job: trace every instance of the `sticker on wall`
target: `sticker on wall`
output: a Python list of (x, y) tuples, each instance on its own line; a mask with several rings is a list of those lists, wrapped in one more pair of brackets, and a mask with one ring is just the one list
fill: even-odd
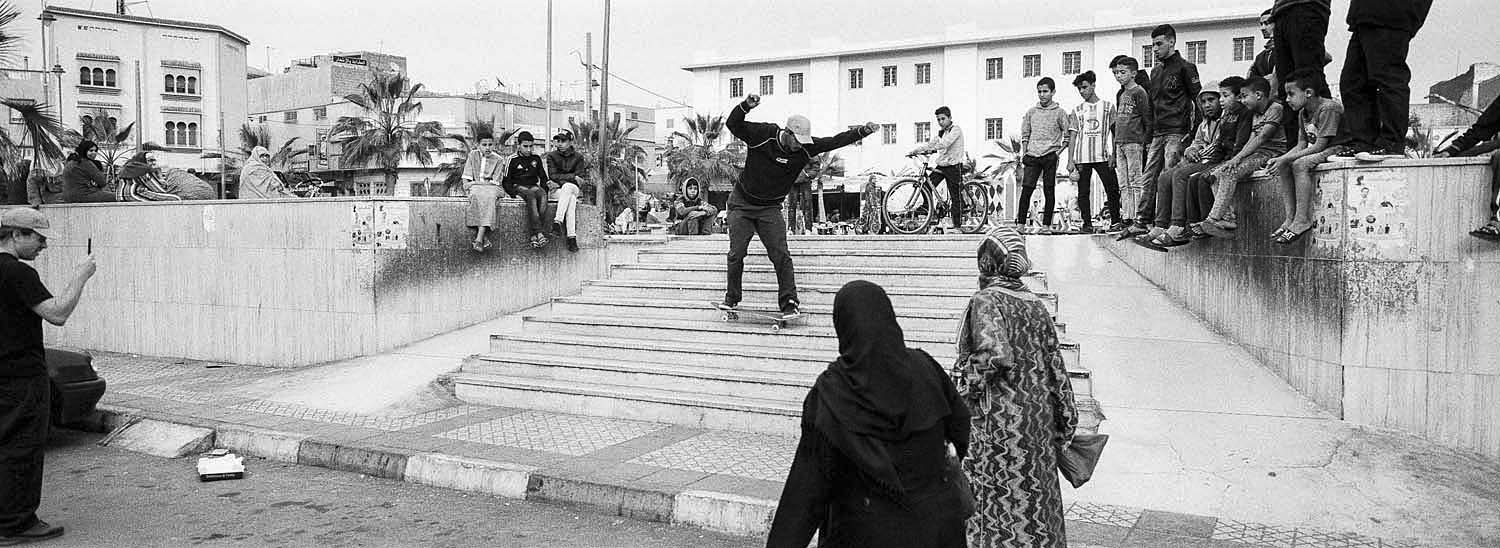
[(1321, 247), (1337, 247), (1342, 240), (1344, 190), (1345, 173), (1337, 171), (1327, 171), (1319, 174), (1317, 195), (1319, 202), (1315, 220), (1317, 224), (1313, 234), (1313, 245)]
[(352, 204), (351, 224), (349, 230), (351, 238), (351, 247), (358, 249), (372, 249), (374, 245), (375, 232), (374, 215), (374, 204), (365, 202)]
[(1410, 258), (1414, 253), (1411, 235), (1414, 228), (1407, 210), (1409, 197), (1406, 177), (1401, 172), (1390, 169), (1358, 170), (1348, 174), (1354, 180), (1349, 186), (1347, 226), (1347, 233), (1355, 252), (1375, 258), (1401, 259)]
[(216, 229), (216, 206), (212, 205), (205, 205), (202, 212), (202, 220), (203, 228), (206, 233), (213, 233)]
[(381, 203), (375, 206), (375, 227), (374, 242), (376, 247), (382, 249), (405, 249), (409, 232), (410, 205), (405, 203)]

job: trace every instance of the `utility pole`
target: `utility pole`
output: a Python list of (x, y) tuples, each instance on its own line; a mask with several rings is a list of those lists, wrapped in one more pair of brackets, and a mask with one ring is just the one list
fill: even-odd
[(608, 185), (608, 164), (610, 159), (608, 155), (609, 144), (606, 130), (610, 120), (608, 99), (609, 83), (610, 17), (611, 0), (604, 0), (604, 21), (602, 47), (600, 118), (596, 126), (599, 137), (599, 153), (600, 174), (596, 201), (602, 212), (607, 212), (605, 205), (605, 196)]
[(585, 121), (591, 120), (593, 116), (593, 102), (592, 98), (593, 78), (592, 49), (592, 33), (586, 33), (585, 41), (586, 45), (585, 62), (585, 70), (586, 74), (585, 81)]
[(127, 15), (127, 4), (126, 0), (117, 0), (116, 5), (116, 13), (120, 15)]
[[(545, 123), (545, 130), (542, 138), (544, 143), (549, 143), (552, 137), (552, 95), (553, 73), (553, 0), (547, 0), (546, 76)], [(544, 144), (543, 149), (545, 155), (546, 148)]]

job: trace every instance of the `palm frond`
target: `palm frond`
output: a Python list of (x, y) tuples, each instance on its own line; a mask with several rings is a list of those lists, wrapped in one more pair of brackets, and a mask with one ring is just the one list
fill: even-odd
[(12, 33), (8, 29), (11, 24), (18, 20), (21, 14), (20, 9), (8, 1), (0, 1), (0, 64), (9, 64), (19, 49), (21, 40), (20, 36)]
[(58, 137), (64, 130), (63, 124), (52, 113), (48, 112), (48, 104), (4, 99), (0, 103), (14, 111), (22, 121), (24, 133), (32, 143), (34, 159), (50, 162), (61, 161), (64, 156)]

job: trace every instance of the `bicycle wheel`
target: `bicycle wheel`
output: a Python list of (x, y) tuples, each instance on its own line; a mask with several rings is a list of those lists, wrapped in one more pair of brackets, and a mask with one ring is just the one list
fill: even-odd
[(881, 210), (887, 224), (895, 233), (906, 234), (913, 234), (926, 231), (929, 227), (933, 214), (931, 191), (914, 178), (899, 181), (886, 191)]
[[(971, 181), (964, 184), (962, 191), (961, 219), (962, 225), (959, 229), (964, 233), (971, 234), (981, 232), (986, 228), (989, 217), (989, 188), (982, 183)], [(956, 203), (953, 207), (961, 207)]]

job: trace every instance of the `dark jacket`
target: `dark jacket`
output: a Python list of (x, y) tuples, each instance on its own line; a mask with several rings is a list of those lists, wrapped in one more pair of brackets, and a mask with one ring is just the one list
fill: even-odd
[(517, 197), (517, 187), (533, 187), (540, 186), (549, 179), (543, 165), (544, 161), (540, 156), (532, 155), (516, 155), (510, 162), (502, 182), (502, 187), (509, 196)]
[(61, 174), (63, 179), (63, 201), (68, 202), (75, 202), (92, 201), (92, 196), (102, 192), (104, 187), (108, 184), (105, 174), (94, 160), (84, 158), (66, 161)]
[(852, 144), (870, 134), (862, 127), (851, 129), (830, 138), (817, 137), (797, 151), (786, 150), (779, 142), (780, 126), (770, 123), (746, 122), (745, 117), (750, 109), (743, 101), (733, 109), (725, 125), (735, 137), (745, 142), (748, 148), (745, 164), (730, 200), (731, 208), (737, 201), (752, 206), (779, 206), (790, 191), (798, 176), (814, 156)]
[(551, 180), (561, 183), (566, 182), (579, 183), (578, 178), (586, 175), (588, 167), (583, 155), (572, 149), (549, 151), (545, 157), (546, 171)]
[(1400, 30), (1415, 35), (1424, 24), (1432, 4), (1432, 0), (1352, 0), (1346, 21), (1352, 31), (1357, 26), (1374, 26)]
[(1217, 164), (1224, 162), (1238, 153), (1248, 142), (1251, 135), (1253, 113), (1242, 104), (1236, 102), (1223, 112), (1220, 118), (1219, 135), (1210, 155), (1204, 159), (1209, 163)]
[(970, 435), (970, 414), (944, 370), (934, 362), (932, 374), (942, 376), (944, 392), (954, 412), (934, 427), (885, 445), (907, 494), (907, 509), (876, 492), (859, 470), (824, 437), (813, 423), (820, 403), (816, 387), (806, 396), (802, 418), (802, 434), (766, 544), (768, 548), (805, 548), (817, 530), (821, 548), (962, 548), (965, 544), (965, 523), (955, 490), (945, 474), (946, 441), (953, 443), (960, 455), (966, 454)]
[(1187, 134), (1191, 129), (1193, 120), (1194, 102), (1202, 87), (1196, 66), (1182, 58), (1180, 52), (1175, 52), (1172, 56), (1160, 62), (1152, 69), (1148, 91), (1154, 115), (1152, 137), (1173, 134)]
[(1272, 10), (1272, 16), (1273, 20), (1281, 15), (1286, 11), (1296, 6), (1305, 6), (1318, 11), (1326, 15), (1331, 13), (1331, 0), (1276, 0), (1273, 5)]
[(1476, 122), (1443, 150), (1451, 154), (1462, 152), (1472, 148), (1481, 143), (1494, 138), (1500, 133), (1500, 98), (1496, 98), (1483, 112)]

